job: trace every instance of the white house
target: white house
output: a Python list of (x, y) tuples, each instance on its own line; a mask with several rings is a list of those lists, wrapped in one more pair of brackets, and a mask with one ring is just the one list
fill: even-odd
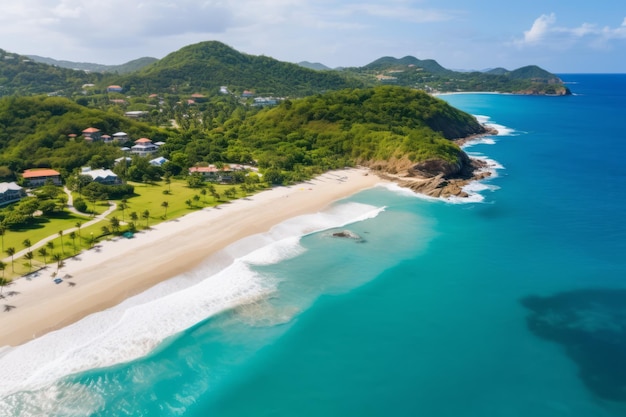
[(129, 138), (127, 133), (123, 132), (118, 132), (112, 135), (114, 139), (112, 140), (119, 142), (126, 142)]
[(165, 163), (170, 161), (169, 160), (161, 156), (153, 159), (149, 161), (150, 164), (154, 166), (161, 166)]
[(0, 184), (0, 205), (5, 205), (14, 202), (18, 201), (27, 195), (26, 194), (23, 188), (14, 182), (4, 182)]
[(82, 167), (81, 170), (81, 174), (90, 176), (94, 182), (96, 182), (107, 185), (112, 185), (121, 184), (121, 180), (119, 178), (114, 172), (109, 169), (97, 169), (93, 170), (89, 167)]
[(141, 156), (148, 156), (153, 154), (157, 152), (158, 148), (150, 139), (145, 138), (141, 138), (133, 142), (136, 144), (131, 147), (130, 153), (135, 154)]

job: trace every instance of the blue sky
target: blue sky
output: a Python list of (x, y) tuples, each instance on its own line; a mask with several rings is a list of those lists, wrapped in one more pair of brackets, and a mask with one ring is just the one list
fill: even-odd
[(556, 73), (579, 72), (626, 72), (626, 6), (622, 0), (598, 0), (594, 2), (574, 0), (528, 0), (513, 2), (486, 0), (468, 2), (460, 0), (376, 0), (350, 1), (304, 0), (134, 0), (16, 0), (3, 2), (0, 12), (0, 49), (25, 55), (32, 54), (73, 61), (118, 64), (144, 56), (160, 58), (186, 45), (207, 40), (219, 40), (244, 53), (270, 56), (283, 61), (295, 62), (304, 61), (320, 62), (328, 66), (362, 66), (382, 56), (401, 57), (411, 55), (421, 59), (435, 59), (445, 67), (455, 69), (480, 69), (498, 67), (513, 69), (532, 63)]

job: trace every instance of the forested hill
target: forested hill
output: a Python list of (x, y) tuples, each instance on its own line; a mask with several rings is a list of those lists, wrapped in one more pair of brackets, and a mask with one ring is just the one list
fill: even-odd
[(465, 158), (463, 151), (449, 139), (462, 137), (485, 132), (484, 127), (478, 123), (474, 117), (450, 106), (445, 102), (422, 92), (402, 87), (381, 86), (367, 89), (348, 89), (281, 103), (278, 107), (266, 110), (247, 118), (231, 128), (225, 135), (239, 138), (231, 144), (231, 149), (254, 156), (261, 167), (293, 172), (340, 167), (357, 163), (369, 165), (379, 161), (402, 160), (414, 163), (429, 160), (439, 160), (460, 166)]
[(51, 167), (66, 172), (87, 165), (111, 167), (115, 158), (122, 156), (119, 146), (105, 146), (101, 143), (90, 144), (80, 139), (70, 140), (68, 135), (73, 134), (80, 136), (84, 129), (94, 127), (110, 135), (120, 131), (128, 133), (131, 138), (148, 137), (155, 141), (166, 140), (166, 134), (161, 130), (114, 113), (83, 107), (66, 98), (41, 96), (33, 97), (12, 97), (0, 98), (0, 177), (6, 180), (25, 169), (36, 167)]
[(367, 65), (357, 68), (345, 68), (344, 72), (352, 74), (365, 82), (406, 86), (417, 88), (430, 92), (486, 91), (523, 94), (568, 95), (570, 91), (557, 76), (535, 65), (530, 65), (510, 71), (503, 68), (498, 68), (485, 72), (460, 72), (446, 69), (434, 60), (421, 60), (411, 56), (407, 56), (399, 59), (391, 57), (380, 58)]
[(162, 91), (187, 92), (208, 91), (218, 91), (221, 86), (227, 86), (231, 92), (241, 93), (245, 90), (251, 90), (257, 95), (292, 96), (303, 96), (336, 89), (361, 86), (362, 84), (338, 72), (333, 71), (321, 72), (308, 69), (292, 63), (282, 62), (270, 57), (244, 54), (222, 43), (215, 41), (209, 41), (187, 46), (142, 69), (134, 74), (113, 79), (115, 83), (124, 87), (126, 91), (130, 90), (143, 93), (152, 93)]
[(0, 96), (40, 94), (60, 94), (67, 95), (80, 90), (81, 86), (88, 83), (96, 83), (103, 78), (101, 74), (90, 74), (83, 71), (77, 71), (38, 63), (26, 57), (0, 50)]
[(69, 69), (79, 70), (91, 72), (112, 73), (124, 74), (136, 71), (156, 61), (156, 58), (148, 57), (139, 58), (119, 65), (111, 65), (82, 62), (77, 62), (62, 60), (56, 60), (52, 58), (43, 57), (35, 55), (26, 56), (36, 62)]

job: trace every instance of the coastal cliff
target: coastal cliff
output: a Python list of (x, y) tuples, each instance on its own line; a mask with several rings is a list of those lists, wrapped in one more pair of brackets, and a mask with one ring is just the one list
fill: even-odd
[[(385, 161), (371, 161), (365, 164), (381, 178), (397, 183), (401, 187), (408, 188), (417, 193), (437, 198), (459, 197), (464, 199), (470, 195), (462, 188), (473, 181), (485, 179), (491, 175), (487, 168), (487, 163), (481, 159), (470, 158), (461, 148), (456, 162), (451, 162), (441, 159), (430, 159), (416, 163), (411, 162), (408, 158), (392, 159)], [(469, 141), (485, 135), (497, 135), (497, 130), (485, 126), (482, 133), (455, 140), (459, 146)]]

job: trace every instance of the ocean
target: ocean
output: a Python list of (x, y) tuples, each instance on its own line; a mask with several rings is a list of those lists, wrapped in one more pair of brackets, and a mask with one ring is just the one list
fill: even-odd
[(489, 162), (493, 176), (469, 187), (471, 199), (443, 201), (420, 197), (394, 186), (375, 187), (338, 202), (326, 211), (292, 219), (263, 234), (237, 243), (190, 274), (173, 279), (109, 311), (5, 353), (0, 359), (0, 416), (266, 416), (609, 417), (626, 415), (626, 145), (623, 119), (626, 112), (626, 74), (560, 74), (574, 94), (566, 97), (467, 94), (446, 95), (441, 98), (497, 128), (500, 133), (468, 144), (465, 151)]

